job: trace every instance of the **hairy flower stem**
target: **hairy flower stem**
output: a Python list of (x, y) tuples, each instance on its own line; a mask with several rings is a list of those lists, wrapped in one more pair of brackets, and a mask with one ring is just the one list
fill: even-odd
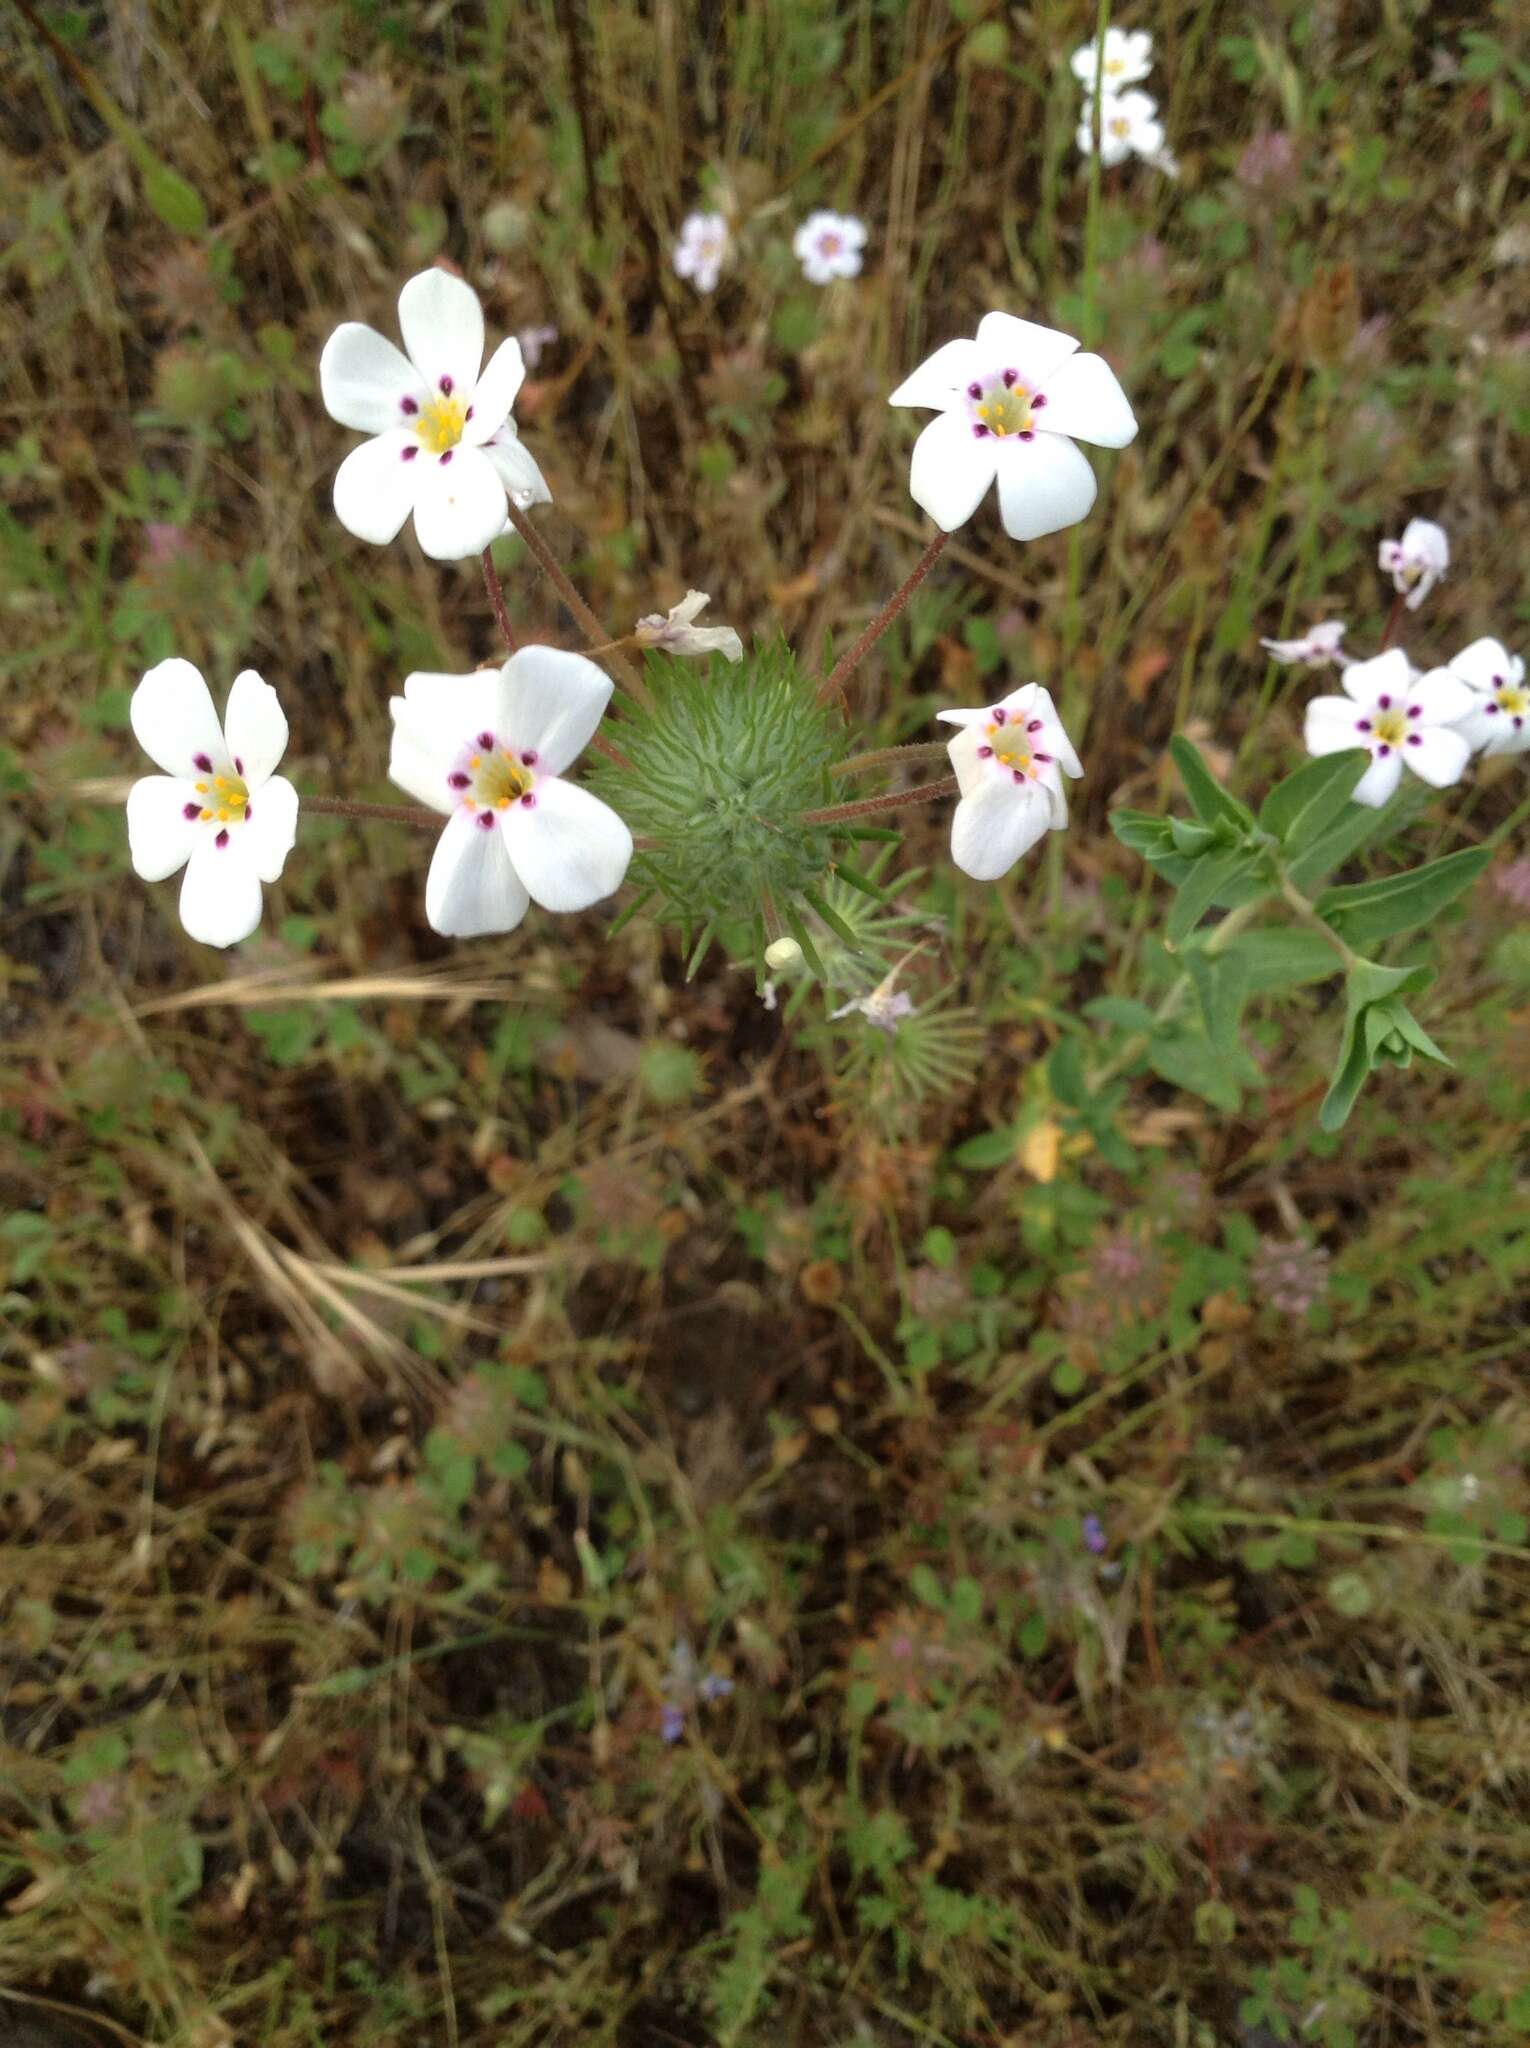
[(301, 796), (300, 804), (301, 811), (348, 818), (382, 820), (406, 825), (419, 829), (439, 830), (443, 823), (443, 814), (423, 807), (401, 806), (316, 796)]
[(892, 811), (905, 806), (931, 801), (956, 793), (958, 785), (956, 776), (947, 776), (934, 783), (903, 791), (888, 792), (882, 795), (802, 813), (798, 822), (804, 826), (830, 825), (873, 814)]
[(872, 768), (935, 758), (945, 752), (947, 743), (943, 741), (913, 743), (872, 750), (849, 758), (833, 765), (829, 772), (835, 776), (861, 772)]
[(1385, 651), (1390, 645), (1399, 623), (1405, 603), (1405, 594), (1399, 591), (1394, 597), (1380, 640), (1380, 651)]
[(514, 527), (592, 645), (611, 650), (611, 663), (627, 692), (643, 706), (651, 706), (651, 697), (636, 670), (615, 650), (607, 632), (555, 558), (541, 534), (510, 497), (508, 501), (509, 516)]
[(930, 541), (912, 571), (821, 685), (818, 694), (820, 701), (827, 701), (843, 690), (843, 685), (866, 655), (900, 614), (947, 544), (949, 536), (942, 530)]
[(485, 586), (500, 631), (511, 653), (518, 652), (517, 642), (512, 631), (507, 612), (503, 589), (493, 561), (491, 547), (484, 548), (481, 559)]

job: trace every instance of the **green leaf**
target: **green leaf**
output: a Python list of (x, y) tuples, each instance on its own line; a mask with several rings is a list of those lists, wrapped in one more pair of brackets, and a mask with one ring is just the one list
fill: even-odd
[(180, 174), (161, 161), (144, 170), (144, 197), (150, 208), (163, 223), (177, 233), (191, 235), (201, 234), (207, 226), (207, 209), (197, 189)]
[(1154, 1071), (1171, 1084), (1199, 1096), (1228, 1113), (1235, 1113), (1242, 1104), (1242, 1083), (1229, 1061), (1204, 1037), (1187, 1033), (1155, 1039), (1149, 1048), (1147, 1057)]
[(1228, 947), (1223, 959), (1237, 958), (1243, 966), (1249, 994), (1292, 988), (1333, 978), (1343, 970), (1343, 963), (1334, 948), (1318, 933), (1306, 928), (1270, 927), (1244, 933)]
[(1428, 987), (1433, 972), (1425, 966), (1390, 969), (1362, 959), (1351, 970), (1346, 981), (1346, 1024), (1333, 1077), (1319, 1114), (1320, 1127), (1331, 1132), (1342, 1128), (1369, 1073), (1389, 1060), (1407, 1065), (1415, 1048), (1446, 1064), (1445, 1057), (1402, 1005), (1401, 996)]
[(1467, 848), (1400, 875), (1325, 891), (1316, 904), (1317, 911), (1351, 946), (1366, 947), (1432, 919), (1475, 881), (1492, 857), (1488, 848)]
[(998, 1167), (1012, 1161), (1016, 1155), (1016, 1137), (1012, 1128), (1007, 1127), (983, 1133), (968, 1140), (958, 1147), (954, 1155), (957, 1164), (966, 1168), (985, 1170)]
[(1253, 879), (1260, 855), (1244, 851), (1234, 851), (1223, 854), (1201, 857), (1182, 885), (1166, 920), (1165, 938), (1172, 947), (1181, 944), (1212, 905)]
[(1058, 1102), (1069, 1108), (1080, 1109), (1088, 1104), (1090, 1091), (1085, 1071), (1083, 1042), (1078, 1036), (1065, 1036), (1059, 1040), (1048, 1059), (1048, 1079), (1053, 1094)]
[(1356, 804), (1341, 813), (1337, 821), (1304, 849), (1297, 851), (1287, 863), (1288, 876), (1300, 891), (1309, 895), (1321, 880), (1371, 841), (1390, 838), (1410, 824), (1426, 806), (1432, 794), (1428, 786), (1412, 776), (1386, 806), (1379, 808)]
[(1259, 1071), (1239, 1042), (1239, 1029), (1248, 991), (1246, 972), (1241, 961), (1230, 953), (1210, 958), (1204, 951), (1191, 950), (1185, 954), (1185, 964), (1195, 986), (1208, 1039), (1215, 1051), (1227, 1061), (1230, 1070), (1252, 1085), (1258, 1085)]
[(1258, 815), (1261, 828), (1275, 835), (1285, 848), (1298, 850), (1315, 842), (1342, 814), (1370, 761), (1368, 750), (1356, 748), (1310, 760), (1281, 782), (1269, 793)]
[(1223, 821), (1236, 827), (1240, 834), (1252, 828), (1255, 822), (1252, 812), (1218, 782), (1197, 748), (1182, 735), (1176, 734), (1170, 740), (1169, 751), (1178, 769), (1197, 817), (1210, 824)]

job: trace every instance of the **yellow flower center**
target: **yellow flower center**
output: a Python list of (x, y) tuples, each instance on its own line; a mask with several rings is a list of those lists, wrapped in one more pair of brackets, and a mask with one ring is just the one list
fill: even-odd
[(1523, 716), (1530, 710), (1530, 689), (1510, 685), (1506, 685), (1497, 692), (1497, 701), (1501, 709), (1508, 714)]
[(985, 726), (986, 741), (996, 761), (1015, 774), (1033, 778), (1036, 771), (1034, 759), (1025, 732), (1012, 724), (991, 722)]
[(1130, 122), (1126, 117), (1118, 115), (1108, 123), (1109, 131), (1118, 138), (1125, 139), (1130, 135), (1131, 129)]
[(1033, 431), (1034, 423), (1032, 415), (1031, 394), (1018, 384), (1006, 390), (1002, 385), (995, 385), (976, 406), (976, 418), (997, 438)]
[(1119, 57), (1107, 58), (1104, 66), (1107, 75), (1119, 75), (1125, 68), (1124, 60)]
[(505, 750), (474, 755), (468, 763), (473, 779), (468, 804), (503, 811), (531, 788), (534, 777)]
[(468, 408), (464, 400), (455, 396), (441, 395), (426, 401), (420, 408), (414, 426), (421, 445), (427, 453), (439, 455), (457, 446), (461, 439)]
[(1377, 740), (1389, 745), (1401, 745), (1408, 732), (1408, 722), (1405, 714), (1402, 710), (1393, 709), (1376, 716), (1373, 722), (1374, 735)]
[(200, 813), (200, 822), (216, 821), (221, 824), (243, 821), (249, 800), (247, 784), (240, 775), (216, 775), (195, 782), (195, 790), (205, 804)]

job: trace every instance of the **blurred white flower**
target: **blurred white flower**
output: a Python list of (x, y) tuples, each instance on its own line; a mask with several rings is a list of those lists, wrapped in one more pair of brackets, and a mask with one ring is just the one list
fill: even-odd
[(962, 728), (947, 749), (962, 794), (953, 818), (952, 857), (958, 867), (975, 880), (994, 880), (1006, 873), (1048, 830), (1066, 826), (1068, 814), (1063, 776), (1081, 777), (1080, 761), (1060, 722), (1048, 690), (1034, 681), (1011, 693), (997, 705), (981, 709), (941, 711), (939, 719)]
[[(1110, 168), (1134, 154), (1159, 162), (1161, 168), (1172, 166), (1172, 174), (1177, 175), (1177, 166), (1165, 149), (1165, 131), (1157, 116), (1157, 103), (1151, 96), (1133, 89), (1119, 95), (1105, 94), (1100, 104), (1101, 163)], [(1076, 134), (1079, 151), (1088, 156), (1093, 150), (1093, 107), (1087, 107)]]
[(426, 887), (426, 920), (443, 936), (466, 937), (514, 930), (533, 901), (552, 912), (580, 911), (616, 891), (625, 875), (633, 848), (629, 829), (610, 807), (562, 777), (596, 731), (613, 689), (609, 678), (583, 655), (532, 645), (517, 652), (499, 669), (462, 676), (418, 672), (407, 677), (403, 697), (390, 700), (394, 731), (388, 775), (418, 801), (449, 816), (430, 866)]
[(1015, 540), (1032, 540), (1082, 520), (1094, 503), (1097, 487), (1093, 471), (1071, 436), (1116, 449), (1134, 439), (1138, 424), (1112, 369), (1096, 353), (1076, 354), (1078, 341), (1054, 330), (996, 311), (981, 320), (976, 338), (950, 341), (937, 350), (889, 397), (890, 405), (936, 408), (940, 415), (925, 427), (914, 447), (909, 487), (917, 503), (948, 533), (964, 523), (996, 481), (1004, 529)]
[(1530, 751), (1530, 690), (1525, 685), (1525, 660), (1511, 655), (1499, 641), (1482, 637), (1452, 658), (1446, 672), (1466, 684), (1473, 695), (1472, 708), (1456, 727), (1471, 747), (1487, 756), (1508, 755)]
[(896, 968), (867, 995), (850, 1000), (830, 1014), (834, 1021), (858, 1012), (866, 1021), (889, 1037), (895, 1036), (901, 1020), (914, 1012), (913, 998), (906, 992), (895, 990)]
[(1303, 637), (1291, 640), (1261, 639), (1260, 644), (1275, 661), (1282, 663), (1300, 663), (1314, 669), (1343, 662), (1346, 658), (1340, 646), (1346, 630), (1345, 622), (1327, 621), (1312, 626)]
[(739, 662), (743, 656), (742, 642), (736, 631), (728, 627), (698, 627), (693, 622), (710, 601), (707, 593), (690, 590), (684, 599), (665, 615), (648, 615), (636, 621), (635, 638), (640, 645), (658, 647), (678, 656), (708, 654), (714, 650), (721, 651), (729, 662)]
[(1400, 540), (1382, 540), (1378, 553), (1379, 567), (1391, 575), (1395, 592), (1405, 596), (1409, 610), (1417, 610), (1434, 586), (1445, 574), (1449, 564), (1449, 544), (1445, 529), (1433, 522), (1416, 518), (1409, 521)]
[(534, 371), (538, 366), (544, 351), (559, 339), (559, 329), (553, 324), (541, 324), (520, 330), (517, 337), (521, 345), (523, 356), (527, 370)]
[(525, 375), (521, 347), (514, 337), (503, 341), (481, 373), (485, 324), (478, 296), (463, 280), (437, 268), (410, 278), (399, 297), (399, 322), (407, 355), (366, 325), (347, 321), (332, 333), (320, 358), (321, 394), (331, 418), (371, 436), (347, 456), (334, 479), (334, 506), (341, 523), (355, 536), (378, 545), (393, 541), (412, 512), (422, 551), (440, 561), (477, 555), (507, 527), (506, 495), (522, 509), (552, 497), (538, 466), (521, 444), (509, 412)]
[(131, 700), (130, 719), (136, 739), (164, 773), (135, 781), (127, 798), (127, 821), (133, 869), (146, 881), (159, 881), (185, 866), (179, 909), (185, 931), (201, 943), (223, 948), (250, 936), (262, 912), (262, 884), (277, 881), (295, 838), (299, 799), (291, 782), (273, 772), (284, 752), (289, 730), (274, 690), (250, 669), (236, 676), (220, 726), (204, 677), (189, 661), (171, 657), (144, 674)]
[[(1145, 30), (1127, 31), (1111, 25), (1106, 31), (1103, 47), (1104, 91), (1110, 93), (1139, 82), (1148, 76), (1152, 67), (1152, 36)], [(1096, 81), (1097, 43), (1092, 40), (1075, 51), (1070, 61), (1072, 73), (1091, 94)]]
[(677, 275), (692, 282), (698, 293), (708, 294), (716, 288), (722, 265), (730, 250), (731, 239), (725, 215), (715, 213), (692, 213), (683, 221), (672, 259)]
[(1445, 669), (1418, 676), (1403, 650), (1395, 647), (1370, 660), (1352, 662), (1340, 677), (1345, 696), (1316, 698), (1307, 705), (1305, 735), (1308, 752), (1317, 757), (1350, 748), (1366, 748), (1373, 758), (1353, 793), (1354, 802), (1382, 807), (1397, 789), (1404, 765), (1432, 787), (1447, 787), (1460, 779), (1470, 757), (1470, 745), (1455, 727), (1473, 708), (1473, 694), (1465, 682)]
[(867, 230), (857, 217), (820, 210), (809, 215), (796, 231), (792, 247), (809, 282), (822, 285), (838, 278), (854, 278), (861, 270)]

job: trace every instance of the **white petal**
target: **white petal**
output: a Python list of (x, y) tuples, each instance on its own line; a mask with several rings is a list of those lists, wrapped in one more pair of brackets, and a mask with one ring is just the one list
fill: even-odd
[(328, 414), (342, 424), (369, 434), (379, 434), (400, 425), (404, 417), (401, 401), (410, 397), (418, 406), (428, 395), (422, 378), (400, 350), (376, 331), (360, 323), (345, 323), (335, 330), (326, 343), (320, 361), (321, 396)]
[(1477, 705), (1477, 696), (1463, 680), (1449, 670), (1444, 668), (1434, 670), (1412, 682), (1408, 691), (1408, 704), (1420, 707), (1419, 723), (1428, 726), (1449, 726), (1470, 715)]
[(1371, 736), (1360, 731), (1355, 705), (1346, 697), (1327, 696), (1312, 699), (1306, 707), (1304, 736), (1308, 753), (1319, 756), (1369, 745)]
[(1352, 801), (1379, 809), (1388, 801), (1397, 788), (1402, 772), (1402, 760), (1398, 751), (1394, 748), (1387, 755), (1374, 758), (1352, 793)]
[(1048, 431), (1082, 439), (1103, 447), (1122, 448), (1136, 438), (1138, 423), (1115, 374), (1102, 357), (1093, 353), (1076, 355), (1064, 361), (1046, 383), (1044, 393), (1047, 403), (1044, 418), (1036, 421)]
[(550, 777), (535, 784), (535, 804), (516, 803), (504, 816), (503, 829), (515, 868), (534, 901), (551, 912), (580, 911), (615, 892), (624, 879), (633, 849), (630, 831), (617, 814), (598, 799), (572, 783)]
[(1393, 648), (1373, 658), (1350, 663), (1340, 677), (1341, 688), (1352, 700), (1367, 707), (1374, 705), (1383, 693), (1399, 699), (1406, 697), (1412, 680), (1412, 669), (1406, 653), (1400, 648)]
[(234, 944), (249, 936), (259, 924), (262, 906), (261, 883), (250, 860), (240, 850), (237, 834), (231, 834), (227, 844), (218, 848), (212, 835), (204, 833), (187, 863), (179, 901), (180, 919), (188, 935), (201, 943), (220, 948)]
[(140, 746), (167, 774), (195, 780), (197, 755), (221, 765), (225, 758), (223, 734), (204, 679), (191, 662), (172, 656), (145, 673), (135, 690), (130, 705), (130, 723)]
[(404, 701), (417, 736), (428, 747), (440, 747), (443, 764), (484, 731), (495, 733), (500, 699), (501, 669), (486, 668), (459, 675), (436, 672), (412, 672), (405, 680)]
[(1080, 346), (1078, 340), (1059, 331), (1001, 312), (989, 312), (979, 323), (976, 340), (988, 368), (1012, 367), (1019, 370), (1030, 388), (1045, 385), (1050, 374)]
[(435, 267), (408, 280), (399, 297), (400, 327), (407, 353), (432, 394), (440, 390), (442, 376), (450, 378), (452, 393), (466, 400), (477, 384), (484, 346), (484, 317), (477, 295), (465, 281)]
[(415, 504), (415, 531), (424, 553), (439, 561), (461, 560), (481, 553), (504, 528), (506, 491), (494, 464), (477, 448), (461, 445), (441, 457), (421, 457), (423, 472)]
[(178, 870), (190, 858), (199, 828), (196, 815), (189, 819), (184, 815), (187, 804), (194, 801), (193, 785), (178, 778), (155, 776), (138, 779), (129, 791), (126, 808), (130, 855), (135, 872), (145, 881), (160, 881)]
[(471, 399), (472, 418), (464, 425), (462, 439), (470, 445), (481, 445), (505, 423), (525, 376), (525, 365), (519, 340), (513, 337), (501, 342), (479, 379)]
[(418, 438), (410, 429), (396, 428), (360, 444), (344, 460), (334, 479), (333, 499), (336, 515), (352, 535), (380, 546), (392, 541), (398, 534), (415, 503), (419, 487), (419, 474), (430, 459), (422, 454)]
[(1514, 755), (1530, 750), (1530, 719), (1523, 714), (1491, 713), (1484, 708), (1473, 713), (1471, 717), (1456, 728), (1472, 747), (1481, 746), (1485, 754), (1496, 757)]
[(1052, 817), (1048, 793), (1029, 784), (1023, 788), (994, 779), (981, 792), (961, 798), (952, 822), (952, 859), (961, 870), (978, 881), (996, 880), (1006, 873), (1049, 829)]
[(998, 464), (998, 483), (1001, 514), (1006, 533), (1013, 539), (1027, 542), (1080, 522), (1092, 507), (1098, 487), (1091, 466), (1074, 442), (1060, 434), (1042, 431), (1029, 444), (1010, 436), (1001, 446)]
[(970, 382), (983, 373), (983, 358), (976, 342), (970, 339), (957, 339), (942, 345), (897, 387), (888, 400), (889, 405), (926, 407), (945, 410), (957, 402)]
[(500, 740), (518, 753), (535, 752), (539, 775), (561, 776), (589, 742), (612, 696), (613, 682), (594, 662), (579, 654), (541, 646), (527, 646), (511, 657), (502, 668), (495, 727)]
[(1475, 641), (1451, 659), (1448, 665), (1451, 671), (1475, 689), (1488, 692), (1500, 681), (1513, 683), (1513, 659), (1501, 643), (1488, 636)]
[[(514, 499), (518, 509), (526, 510), (533, 504), (552, 502), (552, 494), (537, 464), (517, 435), (512, 422), (507, 422), (493, 441), (485, 445), (483, 452), (494, 466), (508, 495)], [(511, 524), (507, 518), (505, 523), (507, 531)]]
[(461, 748), (461, 737), (454, 737), (455, 727), (445, 728), (440, 720), (409, 704), (404, 697), (391, 698), (389, 708), (394, 722), (388, 771), (389, 779), (420, 803), (446, 814), (454, 808), (454, 799), (446, 779)]
[(1040, 683), (1034, 683), (1005, 700), (1005, 708), (1024, 712), (1027, 722), (1040, 718), (1044, 728), (1035, 738), (1045, 751), (1051, 754), (1067, 774), (1076, 779), (1084, 775), (1081, 762), (1063, 726), (1049, 691)]
[(979, 750), (986, 742), (982, 731), (976, 726), (968, 725), (947, 742), (947, 752), (963, 798), (973, 794), (985, 785), (989, 778), (987, 764), (979, 759)]
[(1404, 529), (1401, 544), (1404, 558), (1419, 562), (1434, 570), (1437, 576), (1444, 573), (1449, 564), (1449, 546), (1446, 531), (1437, 523), (1419, 518), (1412, 518)]
[(994, 480), (998, 442), (989, 435), (979, 439), (964, 413), (943, 413), (923, 428), (911, 454), (910, 491), (916, 502), (948, 533), (958, 527), (970, 517)]
[(961, 727), (969, 726), (985, 722), (990, 717), (990, 707), (980, 707), (975, 709), (965, 708), (956, 708), (940, 711), (935, 715), (939, 721)]
[(1459, 781), (1470, 759), (1471, 747), (1465, 735), (1458, 731), (1438, 726), (1430, 726), (1416, 733), (1410, 733), (1402, 750), (1406, 766), (1427, 783), (1436, 788), (1448, 787)]
[(261, 881), (273, 884), (280, 876), (287, 856), (295, 842), (299, 809), (299, 797), (294, 785), (284, 776), (271, 776), (252, 794), (244, 823), (236, 830), (242, 851)]
[(472, 937), (511, 931), (523, 920), (530, 900), (512, 864), (503, 830), (497, 825), (482, 828), (470, 814), (460, 812), (450, 819), (437, 844), (426, 883), (426, 918), (432, 928), (445, 937)]
[(236, 677), (226, 706), (224, 725), (228, 750), (236, 770), (244, 779), (251, 792), (267, 780), (282, 757), (288, 738), (289, 726), (274, 689), (253, 670), (244, 670)]

